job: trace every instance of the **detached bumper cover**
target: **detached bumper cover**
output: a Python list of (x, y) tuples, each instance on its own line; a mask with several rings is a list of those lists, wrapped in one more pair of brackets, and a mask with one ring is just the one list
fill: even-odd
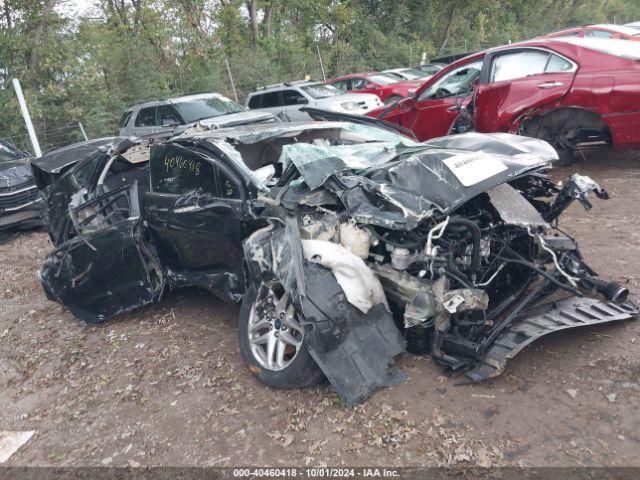
[(528, 345), (545, 335), (555, 332), (574, 328), (635, 319), (640, 313), (639, 308), (629, 302), (618, 304), (590, 298), (580, 298), (572, 297), (549, 305), (544, 309), (532, 315), (521, 317), (499, 335), (483, 357), (477, 366), (466, 374), (466, 382), (479, 382), (500, 375), (503, 371), (507, 362)]

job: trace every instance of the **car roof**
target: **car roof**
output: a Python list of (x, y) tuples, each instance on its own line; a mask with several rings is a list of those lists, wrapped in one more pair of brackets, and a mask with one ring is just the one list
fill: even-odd
[(135, 103), (129, 106), (126, 110), (131, 110), (135, 108), (142, 108), (177, 103), (185, 101), (205, 99), (208, 98), (217, 97), (227, 99), (225, 96), (216, 92), (204, 92), (206, 93), (191, 94), (163, 99), (147, 100)]
[(620, 33), (632, 36), (640, 35), (637, 29), (630, 26), (625, 25), (609, 24), (596, 24), (594, 25), (589, 25), (585, 27), (594, 28), (602, 28), (606, 29)]
[(303, 80), (281, 83), (268, 85), (261, 87), (257, 88), (248, 95), (252, 96), (256, 94), (261, 94), (266, 92), (277, 91), (284, 89), (306, 86), (322, 84), (324, 83), (319, 81)]
[(602, 29), (611, 31), (631, 36), (636, 36), (640, 34), (637, 30), (637, 28), (634, 28), (629, 25), (605, 24), (589, 24), (591, 25), (586, 25), (574, 27), (569, 28), (560, 30), (555, 32), (552, 32), (548, 35), (553, 35), (565, 32), (569, 32), (577, 30), (586, 29)]

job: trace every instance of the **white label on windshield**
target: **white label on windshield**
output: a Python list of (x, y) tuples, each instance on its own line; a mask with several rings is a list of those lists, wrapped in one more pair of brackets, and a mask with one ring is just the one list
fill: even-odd
[(442, 161), (452, 172), (462, 184), (463, 186), (468, 187), (476, 184), (506, 170), (508, 168), (498, 159), (482, 152), (463, 154), (456, 155)]

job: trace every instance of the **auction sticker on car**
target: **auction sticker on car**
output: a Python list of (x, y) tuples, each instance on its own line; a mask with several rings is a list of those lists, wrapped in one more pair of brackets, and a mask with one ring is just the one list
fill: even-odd
[(500, 173), (508, 169), (499, 159), (482, 152), (475, 152), (455, 155), (442, 161), (452, 172), (464, 187), (469, 187)]

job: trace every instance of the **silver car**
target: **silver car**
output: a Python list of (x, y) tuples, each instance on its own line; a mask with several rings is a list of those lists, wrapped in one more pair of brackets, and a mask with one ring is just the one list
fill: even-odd
[(252, 112), (237, 103), (218, 93), (204, 93), (192, 95), (182, 96), (169, 99), (140, 102), (129, 107), (121, 117), (119, 136), (135, 136), (142, 137), (165, 133), (177, 133), (199, 122), (208, 126), (232, 126), (244, 124), (277, 121), (275, 115), (265, 112)]
[(299, 81), (295, 82), (278, 84), (263, 87), (249, 94), (245, 103), (248, 108), (266, 110), (275, 113), (285, 121), (307, 121), (311, 118), (307, 113), (300, 111), (300, 107), (308, 107), (345, 113), (356, 114), (363, 114), (384, 106), (377, 95), (361, 93), (345, 93), (331, 85), (318, 82)]

